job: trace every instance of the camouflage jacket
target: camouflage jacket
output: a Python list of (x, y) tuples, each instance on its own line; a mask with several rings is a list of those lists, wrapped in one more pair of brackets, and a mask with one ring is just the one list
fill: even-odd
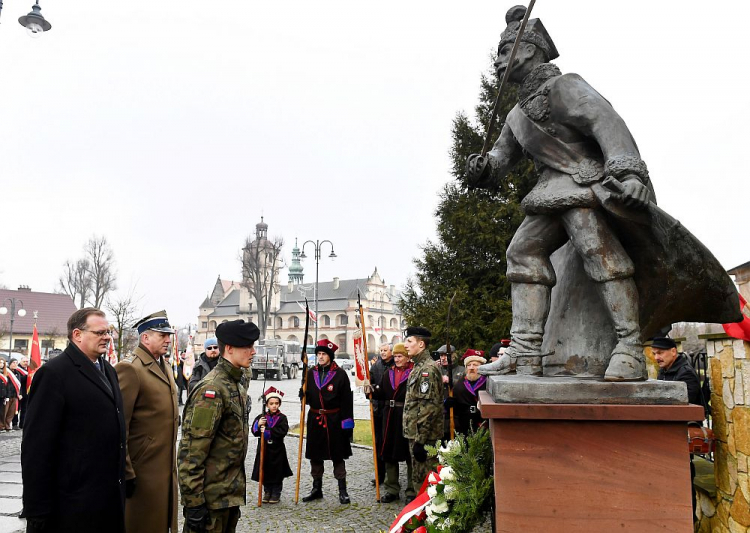
[(213, 370), (193, 388), (187, 400), (178, 455), (179, 481), (182, 504), (186, 507), (194, 507), (205, 503), (209, 509), (219, 509), (244, 505), (246, 501), (246, 484), (245, 459), (247, 451), (249, 428), (246, 402), (247, 392), (243, 384), (243, 370), (234, 367), (222, 357)]
[(425, 350), (412, 359), (414, 366), (410, 374), (407, 384), (405, 403), (403, 414), (403, 429), (405, 437), (423, 444), (432, 444), (443, 436), (443, 391), (442, 374), (431, 358), (428, 351)]

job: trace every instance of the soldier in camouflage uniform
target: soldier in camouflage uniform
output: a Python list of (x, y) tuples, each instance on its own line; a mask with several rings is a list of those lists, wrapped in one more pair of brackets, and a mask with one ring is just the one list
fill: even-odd
[(404, 436), (408, 439), (412, 458), (413, 483), (415, 490), (419, 489), (428, 473), (436, 467), (436, 458), (428, 455), (424, 445), (434, 445), (443, 435), (443, 385), (441, 372), (432, 359), (427, 349), (431, 333), (424, 327), (409, 327), (405, 333), (406, 339), (404, 343), (408, 354), (412, 359), (414, 366), (410, 374), (407, 386), (403, 417)]
[(234, 532), (240, 516), (239, 506), (246, 504), (246, 486), (245, 459), (247, 451), (249, 427), (248, 420), (247, 392), (243, 378), (244, 370), (250, 366), (255, 351), (253, 344), (259, 339), (259, 331), (255, 323), (236, 320), (220, 324), (216, 331), (221, 355), (216, 367), (191, 390), (185, 407), (183, 433), (178, 456), (180, 489), (185, 518), (184, 532), (205, 532), (228, 533)]

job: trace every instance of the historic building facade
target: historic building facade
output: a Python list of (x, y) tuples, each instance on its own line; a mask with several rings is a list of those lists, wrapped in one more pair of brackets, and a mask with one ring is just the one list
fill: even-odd
[[(332, 281), (318, 282), (318, 339), (330, 339), (339, 346), (339, 354), (352, 354), (356, 323), (358, 291), (361, 295), (365, 318), (368, 352), (377, 353), (379, 345), (387, 342), (394, 343), (402, 341), (403, 320), (398, 304), (399, 295), (394, 285), (387, 285), (376, 269), (366, 278), (342, 280), (335, 276)], [(308, 299), (311, 310), (315, 310), (314, 293), (314, 281), (305, 285), (303, 268), (300, 261), (300, 251), (295, 240), (286, 284), (276, 284), (270, 300), (266, 338), (303, 342), (305, 323), (304, 299)], [(247, 280), (240, 282), (224, 280), (219, 277), (210, 293), (199, 307), (197, 333), (193, 339), (199, 354), (202, 342), (215, 335), (216, 327), (223, 322), (241, 318), (258, 323), (257, 305), (247, 287)], [(266, 238), (268, 226), (262, 222), (256, 226), (256, 242)], [(311, 322), (308, 337), (308, 345), (313, 345), (315, 324)], [(279, 268), (277, 262), (268, 268)]]

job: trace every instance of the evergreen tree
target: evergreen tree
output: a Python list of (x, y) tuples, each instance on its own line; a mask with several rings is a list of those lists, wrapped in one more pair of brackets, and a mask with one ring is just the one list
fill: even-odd
[[(506, 268), (505, 252), (516, 230), (524, 218), (520, 202), (534, 184), (536, 176), (532, 162), (524, 157), (508, 176), (500, 180), (495, 190), (469, 190), (466, 185), (465, 164), (469, 154), (480, 153), (499, 85), (499, 81), (492, 68), (491, 74), (482, 76), (479, 104), (475, 107), (476, 125), (463, 113), (458, 113), (453, 122), (451, 154), (454, 180), (446, 184), (440, 194), (440, 202), (435, 214), (437, 218), (437, 242), (427, 241), (422, 256), (414, 260), (417, 272), (407, 283), (401, 302), (401, 308), (408, 324), (425, 326), (431, 330), (438, 344), (443, 344), (446, 337), (446, 318), (449, 301), (455, 290), (457, 295), (452, 312), (450, 333), (451, 343), (461, 349), (471, 348), (487, 350), (501, 338), (509, 335), (511, 321), (510, 284), (505, 276)], [(493, 143), (497, 137), (507, 114), (517, 101), (517, 86), (507, 85), (500, 107)]]

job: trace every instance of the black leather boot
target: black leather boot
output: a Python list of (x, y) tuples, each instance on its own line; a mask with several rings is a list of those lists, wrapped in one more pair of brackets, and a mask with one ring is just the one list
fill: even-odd
[(308, 496), (303, 497), (302, 501), (307, 502), (323, 498), (322, 485), (322, 478), (313, 478), (313, 486), (312, 490)]
[(350, 504), (351, 502), (350, 498), (347, 491), (346, 479), (338, 479), (339, 491), (339, 500), (341, 504)]

